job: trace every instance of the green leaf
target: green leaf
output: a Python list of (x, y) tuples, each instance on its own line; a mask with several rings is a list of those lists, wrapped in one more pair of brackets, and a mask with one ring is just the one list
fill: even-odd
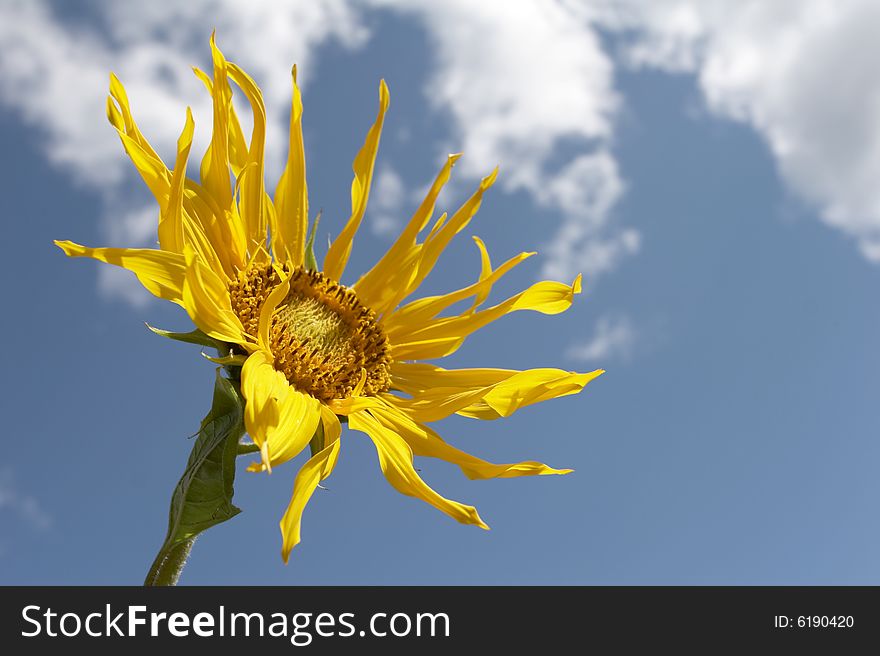
[(154, 333), (173, 340), (215, 348), (221, 353), (229, 349), (223, 342), (211, 338), (199, 329), (188, 332), (176, 332), (168, 331), (156, 328), (147, 323), (144, 324)]
[(241, 510), (232, 504), (236, 460), (240, 438), (244, 435), (242, 398), (233, 382), (221, 376), (218, 368), (212, 408), (203, 420), (184, 473), (173, 492), (166, 538), (147, 577), (146, 585), (174, 584), (174, 580), (163, 578), (164, 565), (201, 532), (238, 514)]

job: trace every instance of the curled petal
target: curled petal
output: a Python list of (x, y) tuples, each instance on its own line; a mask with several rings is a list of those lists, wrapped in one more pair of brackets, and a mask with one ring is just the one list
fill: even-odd
[(124, 268), (134, 273), (145, 288), (159, 298), (183, 305), (186, 266), (183, 255), (154, 249), (98, 248), (86, 247), (73, 242), (56, 240), (54, 243), (70, 257), (88, 257)]
[(451, 176), (452, 168), (461, 155), (451, 154), (441, 169), (423, 201), (411, 218), (408, 224), (394, 243), (374, 267), (360, 278), (354, 287), (359, 297), (378, 314), (382, 315), (396, 306), (412, 286), (418, 271), (418, 263), (422, 245), (417, 243), (417, 237), (426, 226), (434, 211), (438, 196)]
[(349, 424), (352, 429), (366, 433), (372, 441), (377, 451), (382, 471), (389, 483), (402, 494), (420, 499), (440, 510), (461, 523), (476, 525), (485, 529), (489, 528), (483, 521), (474, 507), (450, 500), (438, 494), (423, 481), (413, 466), (413, 451), (404, 439), (378, 421), (368, 412), (360, 411), (349, 415)]
[(240, 321), (231, 308), (229, 291), (224, 281), (210, 268), (204, 264), (194, 251), (187, 247), (184, 254), (186, 261), (186, 274), (183, 289), (183, 304), (194, 324), (207, 335), (224, 342), (246, 346), (251, 344), (250, 339), (246, 334)]
[(259, 446), (262, 454), (262, 462), (256, 466), (251, 466), (251, 470), (271, 471), (273, 467), (293, 459), (308, 445), (322, 417), (318, 400), (293, 388), (282, 374), (274, 369), (270, 355), (262, 350), (257, 350), (249, 356), (242, 369), (242, 394), (246, 400), (245, 413), (245, 427), (255, 444)]
[(458, 449), (447, 443), (428, 427), (416, 422), (389, 405), (384, 408), (373, 409), (369, 412), (384, 426), (398, 435), (410, 446), (414, 455), (440, 459), (458, 466), (469, 479), (511, 478), (523, 476), (565, 474), (570, 473), (572, 469), (555, 469), (537, 461), (525, 461), (517, 463), (499, 464), (491, 463)]
[(395, 325), (395, 330), (388, 329), (389, 338), (392, 342), (392, 352), (395, 360), (424, 360), (444, 357), (456, 351), (470, 334), (510, 312), (525, 310), (531, 310), (546, 314), (557, 314), (569, 308), (574, 295), (581, 292), (581, 278), (579, 274), (571, 285), (550, 281), (538, 282), (518, 294), (495, 306), (478, 312), (470, 312), (460, 316), (439, 318), (419, 324), (409, 322)]
[(165, 209), (161, 212), (158, 229), (159, 244), (162, 249), (179, 253), (183, 251), (184, 242), (183, 213), (183, 197), (187, 163), (194, 132), (194, 123), (191, 110), (187, 108), (185, 125), (178, 142), (178, 147), (174, 170), (169, 190), (169, 199)]
[(302, 515), (307, 504), (319, 483), (328, 477), (332, 472), (338, 457), (340, 442), (336, 439), (306, 462), (296, 476), (291, 500), (281, 520), (280, 525), (282, 536), (282, 558), (286, 564), (292, 550), (301, 540), (301, 525)]
[(350, 255), (354, 238), (366, 210), (376, 156), (385, 115), (389, 105), (389, 91), (383, 79), (380, 83), (380, 105), (378, 115), (365, 140), (364, 144), (355, 159), (353, 165), (354, 178), (352, 182), (351, 191), (352, 214), (345, 227), (330, 247), (325, 258), (323, 268), (324, 273), (333, 280), (340, 280)]
[(283, 172), (275, 192), (274, 200), (276, 212), (275, 222), (272, 228), (272, 249), (277, 259), (288, 262), (293, 266), (303, 265), (308, 225), (308, 198), (306, 178), (306, 166), (303, 141), (302, 124), (303, 107), (301, 94), (296, 79), (296, 66), (292, 71), (292, 101), (289, 134), (288, 158)]
[(396, 363), (392, 369), (392, 383), (395, 388), (411, 396), (410, 400), (393, 396), (394, 404), (416, 420), (426, 422), (437, 421), (454, 413), (480, 419), (495, 419), (509, 416), (520, 408), (554, 398), (579, 393), (588, 383), (604, 373), (602, 369), (586, 373), (570, 372), (558, 369), (544, 368), (521, 371), (498, 369), (472, 369), (448, 370), (425, 363)]

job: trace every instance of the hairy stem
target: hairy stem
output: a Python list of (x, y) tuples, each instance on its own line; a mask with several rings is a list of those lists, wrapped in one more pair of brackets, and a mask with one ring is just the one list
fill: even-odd
[(195, 537), (178, 543), (167, 549), (162, 548), (154, 561), (144, 582), (144, 586), (172, 586), (176, 585), (191, 551)]

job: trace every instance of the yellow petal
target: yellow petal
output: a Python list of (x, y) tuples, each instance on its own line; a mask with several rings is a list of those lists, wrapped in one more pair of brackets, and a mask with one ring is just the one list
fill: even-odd
[(399, 361), (406, 361), (424, 359), (439, 358), (456, 351), (464, 341), (463, 337), (455, 334), (439, 336), (428, 336), (423, 339), (409, 337), (400, 341), (399, 345), (391, 344), (392, 359)]
[(258, 337), (261, 347), (267, 351), (271, 351), (270, 344), (270, 330), (272, 317), (277, 307), (286, 297), (289, 291), (289, 275), (282, 278), (281, 282), (270, 292), (260, 309), (260, 313), (258, 323)]
[(268, 200), (265, 196), (264, 179), (264, 154), (266, 123), (266, 115), (261, 91), (253, 80), (239, 67), (231, 62), (227, 62), (228, 74), (242, 90), (250, 103), (253, 115), (253, 128), (251, 140), (248, 149), (245, 167), (249, 171), (241, 183), (241, 204), (240, 211), (247, 233), (249, 247), (265, 245), (268, 226), (266, 213), (264, 207)]
[(171, 174), (161, 160), (150, 155), (141, 144), (120, 130), (119, 135), (125, 150), (140, 175), (156, 199), (161, 211), (164, 212), (168, 202), (171, 180)]
[(110, 75), (110, 95), (107, 100), (107, 113), (109, 121), (117, 129), (124, 148), (141, 176), (157, 200), (161, 212), (165, 213), (168, 202), (172, 176), (163, 161), (139, 130), (131, 112), (127, 95), (124, 87), (115, 75)]
[(308, 226), (308, 197), (306, 179), (306, 167), (302, 128), (302, 117), (303, 107), (301, 95), (296, 79), (296, 66), (292, 72), (292, 101), (289, 134), (289, 145), (288, 158), (283, 172), (276, 189), (274, 199), (277, 216), (276, 221), (272, 228), (272, 249), (277, 259), (288, 262), (293, 266), (303, 265)]
[[(483, 179), (477, 190), (448, 221), (445, 213), (438, 218), (424, 242), (396, 250), (389, 259), (388, 265), (397, 268), (394, 272), (388, 271), (384, 283), (386, 287), (385, 291), (379, 291), (364, 284), (366, 296), (375, 299), (374, 304), (369, 305), (379, 314), (386, 314), (417, 289), (432, 270), (440, 255), (454, 236), (467, 226), (480, 207), (484, 193), (494, 184), (497, 174), (497, 169)], [(426, 200), (432, 210), (434, 201), (442, 185), (448, 178), (448, 170), (444, 168)], [(372, 285), (381, 285), (380, 280), (374, 280)], [(450, 168), (455, 159), (451, 159), (447, 164)], [(420, 229), (428, 219), (426, 215)]]
[(446, 369), (425, 362), (409, 363), (396, 362), (391, 366), (392, 388), (402, 390), (409, 394), (418, 394), (438, 388), (475, 389), (489, 387), (503, 381), (520, 372), (516, 370), (495, 368)]
[(133, 272), (145, 288), (157, 297), (182, 305), (184, 292), (185, 268), (184, 257), (180, 254), (151, 249), (101, 248), (93, 248), (82, 246), (73, 242), (56, 240), (54, 243), (58, 246), (70, 257), (89, 257), (118, 266)]
[(383, 320), (383, 327), (392, 342), (399, 336), (408, 334), (415, 329), (423, 327), (448, 307), (471, 296), (475, 298), (472, 310), (484, 301), (494, 284), (513, 268), (535, 254), (534, 252), (521, 253), (507, 261), (495, 270), (486, 274), (485, 267), (489, 257), (482, 242), (477, 241), (481, 251), (483, 270), (479, 281), (469, 286), (448, 294), (422, 298), (412, 302), (396, 310)]
[(230, 168), (238, 180), (247, 164), (248, 151), (241, 128), (232, 103), (232, 90), (228, 80), (228, 68), (226, 60), (216, 45), (213, 33), (211, 39), (213, 67), (213, 80), (198, 68), (193, 69), (196, 75), (205, 85), (212, 97), (213, 109), (213, 125), (211, 142), (201, 162), (201, 187), (188, 181), (187, 189), (197, 195), (201, 209), (209, 211), (199, 212), (202, 227), (219, 256), (227, 276), (231, 276), (248, 261), (248, 238), (246, 229), (233, 200), (234, 196), (230, 180)]
[(282, 559), (287, 564), (291, 550), (301, 541), (301, 521), (303, 512), (314, 491), (320, 482), (330, 475), (336, 463), (340, 446), (340, 441), (336, 439), (306, 462), (297, 474), (290, 503), (280, 522), (283, 543), (282, 548)]
[(488, 529), (475, 508), (447, 499), (436, 492), (423, 481), (414, 468), (412, 448), (397, 434), (383, 425), (366, 411), (349, 414), (349, 424), (352, 429), (366, 433), (371, 439), (377, 451), (382, 471), (389, 483), (401, 493), (425, 501), (463, 524), (472, 524)]
[(486, 420), (509, 416), (520, 408), (551, 399), (579, 393), (585, 385), (605, 372), (601, 369), (585, 373), (566, 372), (551, 369), (524, 371), (497, 385), (480, 400), (457, 411), (458, 415)]
[(242, 394), (246, 400), (245, 411), (245, 427), (252, 440), (262, 449), (269, 435), (278, 425), (281, 413), (279, 399), (286, 396), (286, 389), (290, 385), (279, 372), (272, 367), (271, 356), (259, 349), (250, 355), (242, 368), (241, 381)]
[(380, 316), (400, 302), (397, 298), (398, 292), (409, 288), (417, 271), (418, 254), (417, 237), (427, 224), (433, 214), (438, 196), (450, 177), (452, 168), (461, 155), (451, 154), (435, 179), (425, 198), (395, 242), (371, 270), (362, 276), (354, 286), (359, 298)]
[[(235, 111), (234, 104), (230, 102), (227, 120), (227, 148), (229, 163), (234, 176), (238, 176), (240, 172), (246, 165), (248, 151), (244, 135)], [(212, 96), (214, 86), (212, 78), (203, 71), (194, 66), (193, 71)]]
[(381, 405), (381, 401), (377, 397), (363, 396), (353, 396), (343, 399), (334, 399), (327, 404), (336, 415), (344, 416), (348, 416), (354, 413)]
[(194, 130), (194, 123), (191, 111), (188, 106), (186, 113), (186, 119), (183, 131), (177, 142), (177, 155), (169, 192), (169, 199), (167, 205), (160, 215), (158, 230), (159, 246), (164, 250), (182, 253), (184, 244), (183, 213), (183, 199), (188, 157), (191, 148)]
[(181, 214), (181, 222), (183, 237), (183, 250), (188, 247), (194, 251), (198, 258), (221, 279), (230, 279), (236, 269), (232, 263), (235, 259), (230, 252), (225, 249), (221, 241), (218, 249), (215, 242), (207, 235), (200, 220), (191, 216), (190, 212), (184, 210)]
[(107, 117), (112, 126), (119, 131), (124, 131), (125, 130), (123, 117), (119, 109), (111, 96), (107, 97), (106, 107)]
[(250, 340), (244, 331), (241, 322), (232, 310), (229, 292), (225, 282), (198, 258), (192, 249), (186, 246), (184, 255), (186, 259), (186, 272), (183, 290), (183, 305), (195, 325), (206, 334), (216, 339), (229, 343), (244, 345), (250, 344)]
[[(128, 98), (124, 87), (115, 74), (111, 73), (110, 78), (110, 97), (108, 97), (108, 117), (111, 123), (122, 133), (126, 135), (135, 142), (146, 155), (152, 159), (162, 162), (160, 157), (139, 130), (131, 112)], [(113, 100), (119, 105), (118, 111), (113, 104)]]
[(461, 388), (437, 387), (421, 393), (416, 394), (410, 399), (388, 394), (383, 395), (383, 399), (401, 410), (418, 421), (423, 422), (438, 421), (474, 404), (479, 403), (492, 387)]
[(434, 239), (440, 230), (445, 224), (448, 217), (447, 213), (445, 212), (439, 216), (430, 230), (426, 239), (428, 241)]
[(440, 255), (454, 236), (467, 226), (482, 204), (483, 195), (496, 181), (498, 168), (482, 179), (477, 191), (461, 206), (449, 220), (438, 224), (425, 241), (418, 266), (418, 271), (406, 290), (405, 294), (401, 299), (415, 291), (432, 270)]
[(446, 317), (418, 323), (408, 321), (386, 329), (392, 345), (392, 355), (395, 360), (425, 360), (443, 357), (456, 351), (468, 335), (508, 313), (523, 310), (531, 310), (546, 314), (556, 314), (570, 307), (574, 295), (581, 292), (580, 274), (571, 285), (550, 281), (539, 282), (501, 303), (488, 309), (455, 317)]
[[(478, 283), (485, 283), (493, 274), (493, 270), (490, 256), (484, 242), (478, 237), (474, 235), (473, 239), (480, 251), (481, 257), (481, 271)], [(474, 310), (481, 305), (488, 297), (492, 285), (487, 285), (475, 293), (473, 303), (471, 309)]]
[[(186, 179), (183, 205), (184, 209), (184, 232), (187, 233), (187, 216), (204, 236), (204, 240), (215, 254), (214, 258), (202, 252), (208, 250), (191, 239), (186, 240), (211, 267), (219, 275), (231, 278), (246, 265), (248, 258), (245, 233), (242, 224), (232, 217), (232, 210), (222, 210), (209, 192), (194, 181)], [(215, 261), (220, 263), (220, 268), (215, 267)]]
[(480, 419), (495, 419), (508, 416), (523, 407), (558, 397), (579, 393), (584, 386), (605, 372), (601, 370), (584, 373), (569, 372), (557, 369), (545, 368), (520, 371), (497, 369), (473, 369), (447, 370), (425, 363), (396, 363), (392, 370), (392, 386), (413, 397), (409, 399), (393, 397), (395, 405), (419, 422), (437, 421), (453, 413)]
[[(399, 249), (389, 253), (387, 265), (378, 272), (387, 276), (383, 282), (378, 276), (370, 281), (373, 287), (365, 282), (363, 286), (367, 297), (374, 299), (370, 305), (378, 314), (385, 315), (417, 289), (432, 270), (437, 260), (452, 238), (467, 226), (480, 207), (484, 193), (494, 184), (497, 174), (497, 169), (482, 180), (478, 189), (447, 222), (447, 214), (440, 216), (422, 244), (413, 243), (406, 248), (402, 245)], [(433, 210), (436, 195), (448, 177), (448, 168), (444, 168), (423, 205)], [(423, 228), (429, 218), (429, 214), (417, 214), (422, 220), (418, 229)], [(447, 165), (450, 169), (457, 156), (451, 156)], [(380, 288), (384, 282), (385, 290)], [(359, 294), (362, 288), (357, 287)]]
[(321, 404), (320, 407), (322, 426), (323, 426), (324, 440), (323, 446), (327, 446), (341, 437), (341, 424), (337, 416), (327, 405)]
[(410, 419), (399, 411), (390, 406), (369, 411), (381, 424), (404, 439), (412, 450), (414, 455), (440, 459), (459, 466), (467, 477), (471, 479), (509, 478), (536, 475), (570, 474), (570, 469), (554, 469), (542, 463), (533, 461), (505, 464), (494, 464), (455, 448), (444, 441), (431, 429)]
[(379, 144), (385, 114), (389, 105), (389, 91), (383, 79), (380, 83), (380, 105), (376, 120), (368, 133), (363, 146), (354, 160), (353, 167), (354, 177), (351, 188), (352, 214), (345, 227), (329, 248), (323, 264), (323, 272), (333, 280), (340, 280), (350, 255), (354, 236), (358, 229), (366, 209), (372, 179), (375, 160)]
[(141, 176), (155, 197), (160, 208), (159, 241), (162, 249), (182, 253), (184, 244), (189, 244), (215, 272), (231, 275), (236, 264), (240, 264), (243, 259), (240, 254), (244, 245), (244, 237), (237, 238), (226, 217), (227, 210), (221, 209), (213, 196), (194, 182), (186, 178), (186, 162), (191, 147), (193, 128), (192, 116), (188, 108), (184, 129), (179, 140), (174, 174), (171, 173), (137, 128), (131, 113), (124, 88), (115, 76), (111, 76), (110, 95), (108, 99), (108, 118), (117, 130), (124, 147)]
[(246, 400), (245, 411), (245, 426), (254, 443), (259, 446), (263, 455), (262, 470), (270, 471), (274, 467), (296, 457), (308, 444), (314, 434), (322, 415), (319, 401), (311, 396), (300, 392), (290, 385), (282, 373), (275, 370), (271, 355), (262, 350), (257, 350), (249, 356), (242, 369), (242, 394)]
[(229, 211), (233, 201), (230, 180), (229, 144), (229, 119), (231, 104), (231, 90), (228, 83), (226, 61), (221, 51), (217, 48), (213, 33), (210, 40), (213, 63), (213, 85), (211, 89), (213, 102), (213, 128), (211, 142), (201, 164), (201, 175), (202, 185), (216, 201), (222, 211)]
[(286, 395), (279, 397), (280, 413), (278, 425), (272, 430), (267, 433), (266, 443), (269, 460), (266, 464), (270, 467), (278, 466), (296, 457), (307, 446), (314, 435), (321, 419), (320, 402), (315, 398), (303, 393), (288, 385)]

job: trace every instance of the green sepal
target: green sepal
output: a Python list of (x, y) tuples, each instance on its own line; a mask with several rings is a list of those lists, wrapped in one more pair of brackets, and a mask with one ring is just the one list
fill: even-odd
[(323, 421), (319, 420), (317, 427), (314, 434), (309, 443), (310, 453), (310, 457), (314, 457), (318, 453), (324, 448), (324, 436)]
[(243, 366), (247, 359), (247, 356), (243, 354), (232, 354), (222, 357), (213, 357), (202, 352), (201, 355), (211, 362), (222, 365), (226, 367), (239, 367)]
[(217, 349), (221, 353), (229, 348), (222, 342), (212, 338), (203, 332), (199, 328), (189, 332), (176, 332), (168, 331), (156, 328), (145, 322), (145, 325), (154, 333), (161, 336), (178, 341), (210, 347)]
[(237, 449), (237, 456), (246, 455), (260, 452), (260, 447), (252, 442), (239, 441)]
[(313, 221), (311, 232), (305, 247), (304, 260), (304, 265), (307, 270), (318, 271), (319, 269), (314, 251), (314, 243), (318, 227), (321, 217), (321, 212), (320, 210)]
[(243, 423), (243, 401), (235, 383), (223, 377), (218, 368), (211, 410), (203, 420), (184, 473), (172, 494), (167, 535), (145, 581), (145, 585), (165, 585), (175, 583), (162, 579), (163, 563), (204, 530), (234, 517), (241, 510), (232, 504), (236, 457), (239, 449), (239, 442), (245, 431)]

